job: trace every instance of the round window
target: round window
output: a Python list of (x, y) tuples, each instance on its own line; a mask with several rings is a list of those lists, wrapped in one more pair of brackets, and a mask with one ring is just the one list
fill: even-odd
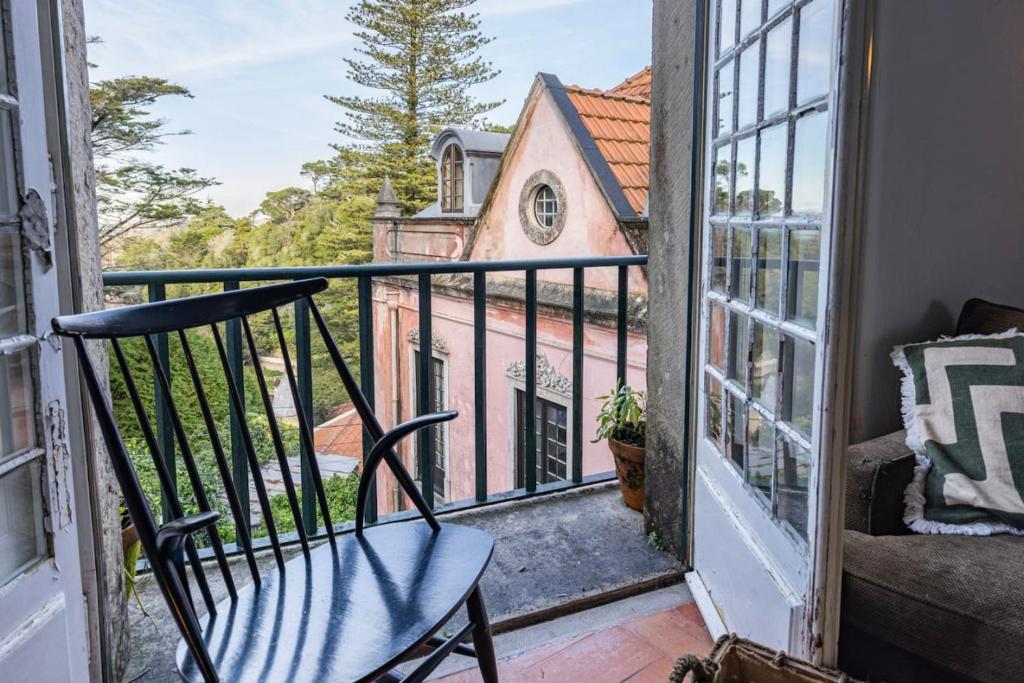
[(545, 228), (553, 228), (558, 214), (558, 203), (556, 195), (554, 191), (549, 185), (543, 184), (538, 187), (535, 193), (534, 202), (534, 215), (539, 225)]
[(567, 203), (565, 190), (559, 179), (549, 170), (539, 170), (531, 175), (524, 184), (520, 195), (519, 206), (519, 214), (522, 228), (530, 240), (541, 245), (549, 244), (558, 237), (565, 224)]

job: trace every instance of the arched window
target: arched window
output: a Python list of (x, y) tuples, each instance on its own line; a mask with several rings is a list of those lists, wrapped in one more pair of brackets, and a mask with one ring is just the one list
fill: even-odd
[(451, 144), (445, 150), (442, 157), (441, 168), (441, 207), (443, 212), (462, 212), (464, 207), (464, 173), (463, 154), (460, 147), (455, 144)]

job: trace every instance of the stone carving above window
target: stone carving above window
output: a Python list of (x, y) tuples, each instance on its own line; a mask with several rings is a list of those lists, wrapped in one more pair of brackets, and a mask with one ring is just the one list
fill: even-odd
[(543, 168), (531, 175), (524, 184), (519, 201), (519, 215), (522, 228), (529, 239), (539, 245), (549, 244), (557, 238), (564, 227), (566, 211), (566, 192), (561, 182), (555, 174)]
[[(552, 366), (546, 355), (542, 352), (538, 352), (536, 367), (536, 384), (538, 388), (543, 388), (567, 397), (572, 397), (572, 380)], [(514, 380), (525, 383), (527, 378), (525, 361), (513, 361), (506, 370), (507, 376)]]
[[(432, 333), (432, 344), (433, 350), (442, 353), (447, 354), (449, 351), (447, 343), (444, 339), (435, 334)], [(411, 344), (420, 345), (420, 332), (418, 328), (412, 328), (407, 335), (407, 339)]]

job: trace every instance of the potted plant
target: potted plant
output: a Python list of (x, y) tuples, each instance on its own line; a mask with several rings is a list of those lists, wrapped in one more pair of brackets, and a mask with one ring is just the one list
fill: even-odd
[(614, 458), (616, 471), (624, 501), (628, 507), (642, 512), (644, 501), (646, 422), (646, 393), (634, 389), (618, 380), (614, 393), (598, 397), (603, 403), (598, 416), (597, 440), (607, 439)]

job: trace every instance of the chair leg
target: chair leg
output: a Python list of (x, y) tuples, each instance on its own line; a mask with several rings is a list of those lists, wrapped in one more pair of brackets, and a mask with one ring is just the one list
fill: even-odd
[(480, 588), (478, 585), (470, 595), (467, 601), (467, 607), (469, 618), (474, 625), (472, 636), (478, 662), (482, 677), (485, 683), (499, 683), (495, 653), (491, 634), (490, 625)]

